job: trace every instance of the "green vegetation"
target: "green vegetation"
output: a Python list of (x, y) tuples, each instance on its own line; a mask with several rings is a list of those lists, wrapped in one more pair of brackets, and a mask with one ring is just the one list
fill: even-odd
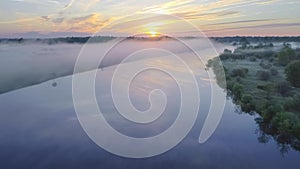
[(21, 38), (7, 39), (0, 39), (0, 43), (23, 43), (27, 42), (28, 43), (40, 43), (52, 45), (62, 43), (79, 44), (83, 44), (88, 42), (91, 43), (97, 43), (106, 42), (115, 39), (115, 37), (107, 36), (96, 36), (92, 37), (89, 36), (85, 37), (68, 37), (54, 38), (36, 39), (25, 39)]
[(287, 67), (285, 71), (287, 76), (287, 80), (291, 83), (296, 87), (300, 87), (300, 61), (295, 61), (297, 62), (290, 63)]
[[(267, 134), (272, 136), (277, 141), (281, 144), (287, 144), (300, 152), (300, 70), (299, 49), (292, 49), (290, 45), (285, 42), (281, 48), (270, 47), (271, 45), (258, 44), (257, 46), (252, 46), (246, 43), (243, 39), (241, 44), (232, 52), (226, 50), (220, 56), (209, 61), (208, 67), (212, 67), (216, 75), (217, 81), (222, 88), (227, 89), (229, 95), (231, 95), (236, 104), (240, 105), (242, 111), (253, 114), (251, 113), (256, 112), (261, 116), (257, 121), (262, 131)], [(222, 76), (222, 68), (224, 68), (225, 77)], [(226, 78), (226, 83), (224, 82), (224, 78)]]

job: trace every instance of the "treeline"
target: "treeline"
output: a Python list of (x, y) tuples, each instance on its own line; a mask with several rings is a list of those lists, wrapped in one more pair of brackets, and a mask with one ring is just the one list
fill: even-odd
[(272, 36), (261, 37), (251, 36), (235, 36), (233, 37), (211, 37), (211, 39), (212, 39), (219, 42), (224, 43), (237, 43), (242, 41), (245, 39), (250, 43), (259, 43), (276, 42), (300, 42), (300, 36), (286, 36), (282, 37)]
[(55, 38), (51, 38), (39, 39), (41, 38), (33, 39), (16, 38), (4, 39), (0, 39), (0, 43), (15, 43), (19, 44), (26, 43), (39, 43), (53, 45), (51, 44), (68, 43), (74, 44), (72, 43), (83, 44), (88, 42), (91, 43), (95, 43), (106, 42), (114, 39), (117, 37), (107, 36), (99, 36), (91, 37), (87, 36), (89, 37), (69, 37)]

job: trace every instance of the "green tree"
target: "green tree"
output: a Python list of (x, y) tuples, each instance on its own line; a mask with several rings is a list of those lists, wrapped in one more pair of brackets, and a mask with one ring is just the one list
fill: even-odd
[(285, 71), (287, 78), (287, 79), (292, 85), (296, 87), (300, 87), (300, 61), (295, 61), (297, 62), (290, 63), (285, 70)]
[(295, 52), (290, 46), (286, 45), (284, 45), (284, 46), (281, 50), (278, 55), (278, 62), (280, 65), (285, 66), (291, 61), (289, 60), (295, 59)]
[(237, 98), (235, 99), (240, 99), (244, 90), (243, 91), (243, 86), (239, 84), (235, 83), (233, 86), (232, 91), (233, 95)]

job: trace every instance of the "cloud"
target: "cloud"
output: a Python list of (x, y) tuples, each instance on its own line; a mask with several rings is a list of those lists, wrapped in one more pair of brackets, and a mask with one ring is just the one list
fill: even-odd
[(60, 4), (60, 2), (58, 1), (53, 0), (49, 0), (46, 2), (53, 4)]
[(72, 0), (67, 4), (65, 5), (63, 9), (65, 10), (72, 6), (75, 1), (76, 0)]
[(42, 16), (40, 17), (46, 21), (50, 20), (50, 17), (48, 16)]
[(67, 20), (66, 19), (66, 24), (67, 30), (72, 31), (87, 32), (91, 33), (99, 31), (101, 28), (108, 24), (111, 20), (111, 18), (106, 18), (102, 17), (99, 13), (94, 13), (92, 14), (86, 15), (84, 16), (74, 17)]
[(206, 30), (207, 32), (222, 31), (231, 30), (248, 29), (255, 29), (268, 28), (272, 28), (289, 27), (300, 26), (300, 23), (274, 23), (272, 24), (264, 24), (258, 25), (248, 26), (244, 26), (236, 27), (226, 28), (211, 30)]
[(63, 22), (65, 18), (63, 17), (58, 18), (52, 19), (52, 22), (55, 23), (59, 24)]
[(240, 12), (236, 11), (222, 11), (218, 12), (204, 13), (200, 13), (196, 11), (191, 11), (189, 12), (184, 12), (178, 13), (174, 13), (174, 15), (181, 17), (185, 19), (191, 20), (194, 19), (202, 19), (207, 20), (216, 19), (220, 19), (221, 17), (224, 18), (224, 16), (228, 16), (237, 14)]
[(257, 4), (262, 5), (266, 5), (274, 3), (279, 1), (281, 0), (264, 0), (266, 1), (258, 2), (257, 3)]
[(217, 23), (207, 24), (204, 26), (211, 26), (226, 25), (232, 24), (247, 23), (262, 22), (269, 21), (273, 21), (276, 19), (255, 19), (253, 20), (243, 20), (237, 21), (227, 22)]
[(95, 13), (84, 16), (76, 17), (72, 18), (67, 22), (71, 24), (78, 23), (91, 20), (96, 19), (98, 18), (99, 14), (93, 14)]

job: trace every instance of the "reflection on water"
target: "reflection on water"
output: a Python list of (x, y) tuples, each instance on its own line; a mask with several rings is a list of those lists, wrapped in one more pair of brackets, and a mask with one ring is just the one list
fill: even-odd
[[(207, 75), (204, 70), (199, 69), (195, 72), (201, 95), (200, 109), (196, 123), (186, 138), (174, 148), (163, 154), (151, 158), (141, 159), (131, 159), (115, 156), (105, 151), (92, 142), (82, 129), (78, 121), (73, 107), (71, 86), (73, 81), (71, 76), (63, 77), (37, 85), (6, 93), (0, 95), (0, 151), (0, 168), (12, 169), (19, 168), (123, 168), (243, 168), (298, 168), (300, 154), (291, 149), (284, 157), (278, 150), (276, 141), (261, 136), (258, 141), (256, 132), (259, 128), (255, 123), (256, 116), (235, 113), (236, 107), (230, 99), (227, 100), (222, 120), (213, 136), (204, 144), (198, 144), (198, 138), (210, 104), (210, 88)], [(147, 137), (159, 133), (171, 125), (177, 115), (180, 99), (177, 86), (173, 79), (166, 74), (158, 71), (146, 71), (135, 79), (130, 87), (130, 95), (133, 105), (140, 110), (145, 110), (149, 108), (148, 95), (151, 90), (159, 88), (165, 92), (168, 98), (168, 102), (164, 113), (155, 123), (134, 125), (118, 114), (112, 102), (110, 91), (110, 78), (114, 70), (114, 66), (98, 71), (96, 79), (96, 97), (106, 119), (115, 129), (128, 135), (139, 137)], [(125, 65), (138, 64), (161, 65), (181, 72), (180, 65), (174, 66), (171, 60), (164, 60), (164, 58), (151, 58), (144, 60), (140, 60), (133, 63), (125, 63)], [(268, 141), (267, 145), (259, 143)], [(121, 78), (127, 78), (125, 73)], [(186, 85), (190, 85), (187, 80)]]

